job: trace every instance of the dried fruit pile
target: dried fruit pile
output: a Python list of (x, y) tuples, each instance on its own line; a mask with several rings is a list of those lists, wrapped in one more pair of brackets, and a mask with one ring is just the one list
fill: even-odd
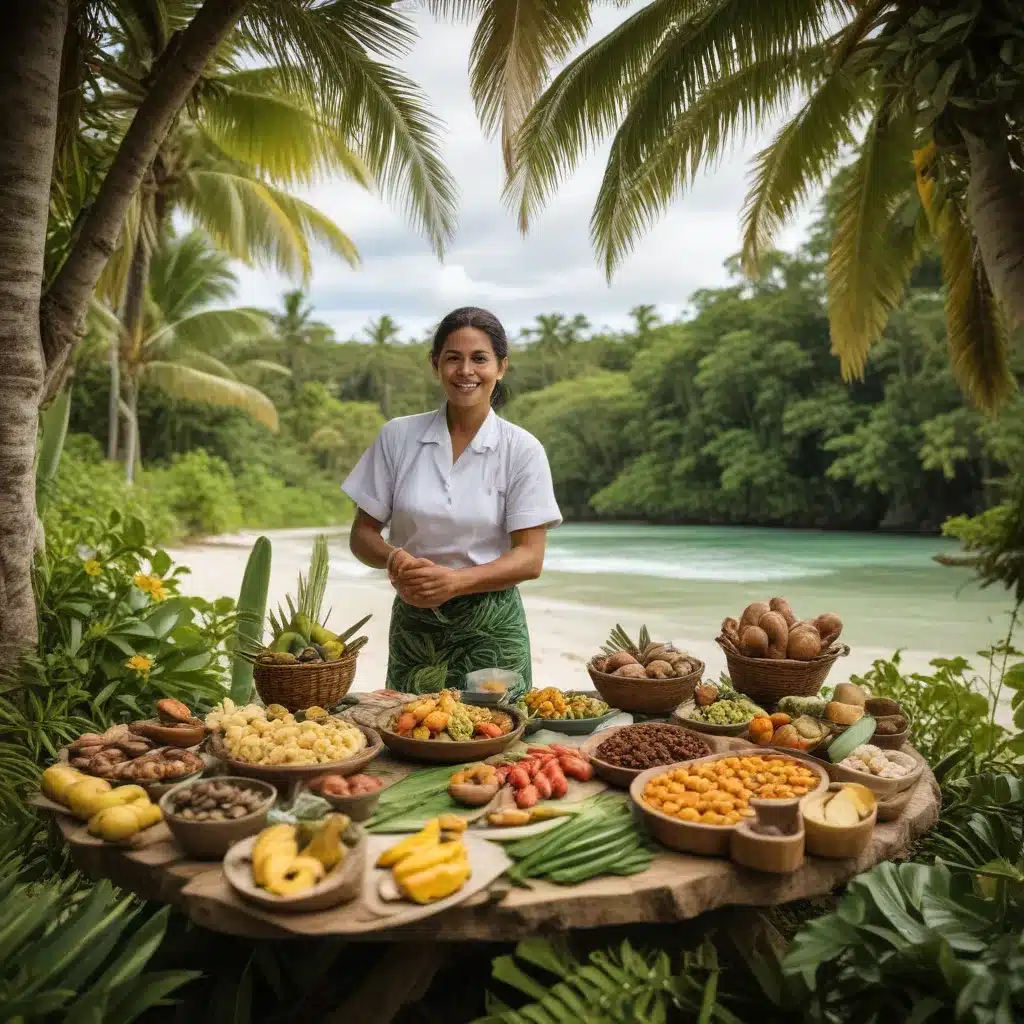
[(620, 625), (616, 625), (601, 653), (590, 662), (595, 671), (620, 677), (640, 680), (647, 679), (674, 679), (689, 675), (700, 667), (701, 663), (699, 659), (679, 651), (670, 644), (652, 641), (646, 626), (641, 627), (637, 643), (633, 641)]
[(822, 614), (813, 619), (798, 620), (786, 600), (780, 597), (772, 597), (769, 602), (754, 602), (747, 606), (739, 620), (727, 617), (721, 624), (721, 637), (740, 654), (753, 658), (780, 660), (787, 659), (804, 661), (816, 658), (830, 649), (842, 633), (842, 622), (838, 615), (831, 613)]
[(512, 731), (514, 723), (510, 715), (500, 710), (461, 703), (461, 693), (457, 690), (448, 689), (435, 696), (422, 698), (404, 705), (393, 720), (391, 728), (398, 735), (423, 740), (460, 741), (475, 739), (497, 738)]
[(730, 826), (755, 813), (749, 806), (749, 799), (789, 799), (807, 794), (819, 784), (819, 776), (809, 768), (788, 757), (737, 756), (704, 763), (689, 769), (685, 767), (668, 771), (647, 783), (643, 795), (644, 804), (662, 813), (682, 820), (710, 825)]
[(660, 765), (666, 765), (707, 756), (711, 753), (710, 747), (697, 735), (681, 727), (663, 723), (648, 723), (624, 727), (599, 745), (594, 753), (601, 760), (616, 766), (632, 769), (646, 769)]

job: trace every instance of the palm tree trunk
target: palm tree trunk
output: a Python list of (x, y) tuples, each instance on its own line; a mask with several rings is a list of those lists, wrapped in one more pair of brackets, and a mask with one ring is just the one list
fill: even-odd
[(0, 488), (0, 658), (8, 651), (35, 642), (36, 618), (30, 573), (36, 535), (35, 482), (34, 474), (39, 408), (45, 373), (39, 316), (50, 183), (55, 143), (62, 45), (68, 17), (66, 0), (33, 0), (6, 14), (0, 41), (0, 195), (4, 212), (0, 219)]
[(109, 381), (108, 422), (108, 460), (117, 461), (119, 451), (120, 419), (120, 354), (119, 339), (115, 338), (111, 340), (109, 355)]
[(137, 464), (139, 460), (138, 400), (138, 382), (134, 376), (128, 376), (126, 389), (129, 414), (126, 426), (125, 467), (125, 481), (130, 487), (134, 483)]
[[(126, 348), (131, 354), (132, 364), (136, 365), (140, 354), (138, 350), (144, 327), (145, 300), (147, 291), (152, 252), (150, 244), (141, 225), (134, 242), (121, 319)], [(129, 405), (132, 410), (129, 420), (129, 431), (133, 436), (132, 448), (137, 455), (139, 444), (137, 416), (135, 412), (137, 404), (137, 379), (132, 375), (129, 379)], [(135, 468), (135, 459), (126, 452), (125, 461), (127, 483), (132, 483)], [(142, 221), (147, 220), (144, 212)]]
[(1007, 311), (1014, 326), (1024, 327), (1024, 194), (1020, 172), (1015, 172), (1010, 160), (1004, 128), (981, 136), (964, 129), (962, 133), (968, 151), (970, 166), (968, 198), (971, 221), (986, 272), (995, 294)]

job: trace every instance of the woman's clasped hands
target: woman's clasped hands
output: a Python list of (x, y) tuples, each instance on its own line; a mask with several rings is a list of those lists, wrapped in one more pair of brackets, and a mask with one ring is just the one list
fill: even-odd
[(437, 565), (426, 558), (416, 558), (401, 548), (392, 557), (388, 567), (389, 579), (403, 601), (411, 606), (421, 608), (437, 608), (457, 596), (456, 582), (457, 578), (455, 571), (447, 567)]

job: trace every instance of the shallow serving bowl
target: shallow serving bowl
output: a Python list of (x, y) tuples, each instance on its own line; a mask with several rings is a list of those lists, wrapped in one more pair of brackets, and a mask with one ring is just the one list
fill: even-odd
[(748, 750), (731, 751), (673, 765), (655, 767), (638, 774), (629, 787), (635, 813), (639, 814), (651, 835), (665, 846), (681, 852), (714, 856), (729, 856), (732, 832), (740, 825), (712, 825), (683, 821), (648, 806), (642, 798), (645, 787), (650, 780), (677, 767), (690, 767), (727, 758), (760, 755), (781, 756), (812, 768), (819, 777), (819, 783), (811, 793), (820, 792), (829, 786), (829, 778), (824, 768), (809, 759), (800, 759), (774, 749), (769, 751), (762, 747), (753, 747)]
[(499, 737), (463, 741), (421, 740), (399, 735), (389, 728), (397, 715), (394, 711), (385, 712), (378, 721), (378, 730), (382, 741), (394, 754), (410, 760), (446, 764), (458, 764), (481, 760), (500, 753), (521, 737), (526, 724), (525, 716), (517, 709), (504, 706), (501, 710), (513, 718), (514, 728), (508, 733)]
[(672, 716), (674, 723), (704, 734), (723, 736), (743, 736), (748, 730), (751, 722), (755, 716), (741, 723), (725, 724), (710, 723), (688, 717), (691, 712), (696, 709), (696, 703), (692, 699), (685, 702), (675, 709)]
[[(628, 789), (634, 779), (646, 769), (636, 769), (615, 765), (597, 756), (597, 750), (604, 741), (628, 726), (615, 726), (607, 729), (598, 734), (593, 736), (581, 745), (580, 750), (594, 767), (595, 774), (613, 786), (623, 789)], [(692, 761), (678, 763), (694, 763), (698, 758)]]
[(262, 830), (277, 797), (277, 791), (274, 786), (264, 781), (234, 776), (225, 776), (217, 779), (218, 783), (227, 783), (255, 791), (263, 796), (264, 800), (257, 810), (240, 818), (223, 821), (195, 821), (180, 817), (172, 811), (172, 798), (178, 790), (186, 789), (196, 784), (199, 780), (184, 783), (169, 790), (161, 797), (159, 804), (164, 820), (179, 846), (188, 854), (199, 859), (221, 859), (233, 844)]
[(264, 765), (233, 759), (221, 745), (219, 734), (212, 735), (207, 741), (208, 751), (227, 765), (231, 774), (278, 784), (296, 784), (320, 775), (331, 774), (346, 776), (357, 773), (377, 757), (385, 746), (375, 730), (357, 723), (351, 723), (363, 732), (368, 745), (359, 753), (343, 761), (312, 765)]

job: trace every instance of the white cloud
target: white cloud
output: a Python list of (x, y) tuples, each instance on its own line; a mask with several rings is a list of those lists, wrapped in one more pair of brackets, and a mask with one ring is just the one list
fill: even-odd
[[(524, 239), (518, 232), (513, 214), (501, 202), (503, 175), (499, 144), (483, 136), (469, 94), (467, 65), (472, 29), (464, 25), (440, 24), (417, 11), (421, 39), (405, 62), (405, 70), (422, 88), (448, 128), (443, 140), (443, 155), (460, 188), (459, 231), (442, 267), (424, 240), (405, 224), (400, 214), (380, 199), (343, 180), (310, 188), (308, 198), (340, 224), (359, 246), (364, 265), (356, 272), (324, 253), (317, 258), (309, 291), (319, 317), (332, 325), (341, 337), (354, 336), (369, 319), (389, 312), (409, 334), (419, 336), (456, 304), (479, 304), (492, 306), (512, 334), (543, 312), (584, 313), (595, 325), (624, 326), (630, 308), (642, 303), (654, 303), (667, 318), (680, 314), (693, 290), (725, 284), (724, 260), (738, 249), (740, 212), (750, 157), (767, 141), (768, 135), (754, 139), (697, 181), (694, 186), (643, 239), (609, 284), (598, 266), (589, 240), (589, 218), (604, 168), (604, 150), (591, 156), (561, 188)], [(267, 305), (294, 283), (275, 274), (241, 268), (240, 302)], [(627, 15), (622, 10), (604, 8), (595, 15), (594, 38)], [(811, 216), (806, 212), (779, 240), (784, 247), (798, 243)]]

